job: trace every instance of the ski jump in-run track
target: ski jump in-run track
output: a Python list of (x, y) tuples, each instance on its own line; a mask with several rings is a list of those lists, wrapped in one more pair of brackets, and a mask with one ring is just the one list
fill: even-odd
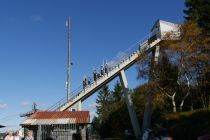
[[(143, 39), (127, 50), (123, 52), (120, 56), (115, 58), (107, 63), (108, 71), (107, 73), (106, 73), (95, 81), (93, 77), (90, 79), (91, 83), (89, 83), (84, 89), (83, 86), (79, 86), (76, 90), (72, 91), (69, 100), (65, 97), (60, 100), (49, 108), (47, 109), (50, 111), (63, 111), (70, 110), (70, 108), (78, 110), (78, 111), (82, 109), (80, 105), (75, 107), (74, 105), (80, 102), (82, 102), (93, 94), (97, 91), (103, 86), (108, 83), (116, 77), (120, 75), (126, 70), (136, 63), (141, 53), (145, 53), (148, 54), (157, 48), (157, 44), (162, 40), (164, 40), (164, 35), (169, 32), (176, 31), (177, 31), (178, 27), (178, 25), (173, 23), (160, 20), (158, 20), (153, 27), (150, 33)], [(158, 50), (155, 51), (157, 52), (155, 57), (158, 57)]]
[(116, 58), (108, 62), (106, 67), (108, 68), (107, 72), (102, 76), (95, 81), (94, 78), (91, 78), (91, 83), (90, 83), (84, 88), (81, 86), (71, 93), (70, 97), (68, 99), (65, 97), (53, 105), (49, 108), (48, 107), (48, 111), (66, 111), (68, 110), (81, 111), (81, 104), (84, 100), (88, 98), (106, 84), (108, 83), (116, 77), (119, 76), (123, 88), (124, 96), (125, 100), (134, 130), (134, 131), (138, 139), (140, 139), (138, 135), (140, 135), (140, 129), (137, 123), (137, 118), (134, 110), (132, 101), (129, 95), (128, 94), (128, 85), (125, 73), (125, 70), (127, 70), (139, 60), (139, 56), (143, 53), (148, 54), (152, 52), (153, 52), (154, 56), (153, 58), (156, 62), (159, 54), (159, 48), (158, 43), (159, 43), (164, 40), (166, 34), (170, 32), (174, 32), (176, 37), (179, 33), (178, 29), (179, 25), (169, 22), (161, 20), (157, 20), (152, 28), (150, 33), (143, 39), (141, 40), (131, 48), (124, 52), (120, 57), (116, 57)]

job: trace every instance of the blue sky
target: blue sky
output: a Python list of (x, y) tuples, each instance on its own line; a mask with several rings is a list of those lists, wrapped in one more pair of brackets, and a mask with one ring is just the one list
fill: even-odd
[[(66, 95), (65, 83), (66, 79), (67, 47), (67, 30), (64, 23), (69, 15), (71, 18), (71, 60), (74, 64), (71, 69), (71, 89), (74, 89), (80, 85), (84, 75), (89, 75), (92, 71), (93, 67), (100, 67), (104, 59), (110, 60), (114, 57), (121, 51), (123, 51), (149, 33), (152, 26), (157, 19), (161, 19), (177, 23), (181, 23), (183, 19), (184, 0), (178, 0), (171, 1), (167, 0), (77, 0), (15, 0), (1, 0), (0, 3), (0, 92), (0, 124), (17, 127), (23, 118), (18, 117), (19, 114), (30, 110), (33, 102), (37, 103), (39, 108), (45, 109)], [(136, 66), (133, 67), (127, 71), (129, 86), (131, 88), (135, 87), (140, 82), (136, 80)], [(95, 108), (95, 100), (97, 93), (83, 103), (83, 108), (94, 112)]]

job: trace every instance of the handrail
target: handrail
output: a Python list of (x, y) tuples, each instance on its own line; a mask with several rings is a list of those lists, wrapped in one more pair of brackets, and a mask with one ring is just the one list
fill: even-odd
[[(158, 34), (159, 32), (159, 30), (153, 30), (155, 31), (151, 32), (140, 40), (134, 44), (126, 50), (123, 52), (121, 52), (121, 55), (113, 58), (113, 59), (110, 60), (112, 61), (107, 62), (108, 67), (110, 70), (110, 72), (116, 67), (120, 64), (123, 63), (121, 62), (132, 55), (132, 53), (133, 53), (141, 49), (141, 46), (151, 38), (154, 34)], [(84, 88), (83, 87), (81, 84), (80, 86), (76, 88), (76, 89), (71, 92), (70, 98), (68, 101), (66, 97), (64, 97), (57, 102), (48, 109), (48, 110), (52, 111), (53, 110), (57, 110), (73, 99), (82, 92), (83, 92)], [(91, 75), (90, 77), (91, 81), (90, 85), (88, 85), (85, 89), (91, 87), (94, 83), (93, 77)]]
[(57, 107), (58, 106), (62, 104), (67, 98), (68, 97), (64, 97), (62, 98), (57, 102), (51, 106), (46, 110), (51, 111), (52, 111), (56, 109)]

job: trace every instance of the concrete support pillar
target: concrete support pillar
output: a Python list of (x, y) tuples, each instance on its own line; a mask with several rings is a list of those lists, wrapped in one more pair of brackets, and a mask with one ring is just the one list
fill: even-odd
[(80, 101), (82, 100), (78, 101), (77, 106), (77, 111), (82, 111), (82, 101)]
[[(152, 95), (153, 93), (151, 92), (153, 91), (149, 92), (145, 95), (146, 97), (145, 108), (143, 120), (143, 124), (142, 128), (143, 132), (147, 129), (149, 129), (151, 127), (151, 123), (152, 109), (153, 108), (152, 105), (153, 97), (152, 99)], [(152, 52), (152, 57), (150, 71), (149, 82), (153, 80), (154, 78), (154, 68), (155, 66), (158, 62), (159, 53), (160, 47), (158, 46), (156, 46), (154, 50)]]
[[(160, 51), (160, 46), (156, 46), (155, 50), (154, 59), (154, 65), (157, 65)], [(154, 67), (154, 66), (153, 65), (153, 67)]]
[(141, 138), (141, 133), (137, 117), (134, 109), (132, 100), (129, 94), (128, 93), (128, 84), (124, 70), (123, 69), (120, 73), (120, 75), (119, 75), (123, 90), (125, 100), (128, 110), (131, 121), (135, 135), (138, 140), (142, 139)]

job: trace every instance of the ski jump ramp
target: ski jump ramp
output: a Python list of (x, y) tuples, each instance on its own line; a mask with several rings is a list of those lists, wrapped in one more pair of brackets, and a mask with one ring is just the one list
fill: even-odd
[(107, 63), (108, 68), (108, 72), (109, 73), (105, 74), (95, 81), (91, 77), (91, 83), (84, 88), (81, 86), (71, 93), (69, 100), (65, 97), (60, 100), (49, 108), (48, 111), (62, 111), (71, 110), (72, 106), (74, 108), (77, 103), (79, 103), (80, 105), (77, 105), (77, 109), (75, 110), (81, 110), (81, 106), (81, 102), (88, 98), (89, 97), (97, 91), (103, 86), (108, 83), (112, 80), (119, 75), (122, 70), (126, 70), (133, 65), (138, 61), (139, 57), (142, 53), (146, 53), (147, 54), (151, 52), (161, 40), (164, 40), (164, 37), (166, 33), (171, 32), (177, 32), (178, 30), (179, 25), (161, 20), (157, 20), (153, 27), (152, 27), (151, 31), (145, 38), (140, 41), (133, 47), (123, 52), (121, 56), (114, 59)]

